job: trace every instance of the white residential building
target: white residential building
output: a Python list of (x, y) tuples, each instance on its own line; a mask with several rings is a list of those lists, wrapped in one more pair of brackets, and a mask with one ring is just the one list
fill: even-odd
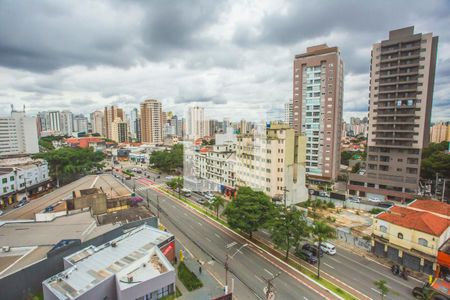
[(144, 225), (134, 229), (119, 237), (98, 247), (90, 246), (84, 249), (64, 258), (64, 264), (65, 270), (49, 278), (42, 283), (44, 300), (69, 299), (85, 300), (96, 299), (115, 299), (119, 300), (134, 299), (158, 299), (175, 293), (175, 284), (176, 276), (174, 267), (160, 250), (159, 245), (166, 242), (172, 243), (173, 236), (169, 233)]
[(48, 114), (49, 122), (49, 126), (48, 130), (55, 132), (61, 132), (61, 119), (60, 112), (58, 111), (49, 111)]
[(39, 153), (37, 123), (35, 117), (27, 117), (24, 111), (18, 111), (12, 110), (10, 117), (0, 117), (0, 156), (9, 155)]
[(204, 112), (204, 107), (194, 106), (188, 108), (187, 112), (186, 135), (189, 140), (195, 140), (202, 137), (209, 136), (209, 124)]
[(284, 122), (290, 126), (292, 129), (293, 127), (294, 119), (293, 104), (291, 99), (291, 102), (285, 103), (284, 106)]
[(72, 112), (65, 110), (66, 111), (61, 111), (60, 115), (61, 121), (60, 119), (61, 127), (61, 133), (65, 135), (71, 136), (73, 131), (73, 125), (74, 119), (73, 121), (73, 116)]
[(92, 133), (96, 133), (102, 135), (100, 136), (104, 136), (105, 135), (104, 126), (104, 122), (103, 117), (104, 119), (104, 115), (103, 111), (99, 110), (97, 110), (90, 114), (90, 118), (92, 127)]

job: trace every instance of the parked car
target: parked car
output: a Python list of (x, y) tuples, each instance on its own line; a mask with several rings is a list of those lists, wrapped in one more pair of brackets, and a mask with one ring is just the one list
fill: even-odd
[(316, 264), (318, 260), (318, 258), (311, 252), (307, 250), (303, 249), (302, 249), (297, 252), (294, 254), (298, 257), (306, 261), (311, 264)]
[(202, 198), (196, 198), (195, 201), (200, 204), (205, 204), (206, 200)]
[(346, 200), (349, 202), (356, 203), (360, 203), (361, 201), (361, 199), (359, 197), (355, 196), (351, 197)]
[(379, 198), (371, 196), (370, 196), (367, 198), (369, 202), (377, 203), (381, 203), (383, 200)]
[(171, 180), (176, 177), (173, 176), (168, 176), (164, 178), (167, 180)]
[(184, 196), (186, 197), (190, 197), (192, 195), (192, 191), (188, 189), (183, 188), (181, 191)]
[(389, 208), (395, 204), (393, 202), (385, 201), (386, 202), (381, 202), (377, 204), (377, 206), (385, 208)]
[(19, 208), (27, 204), (28, 202), (28, 200), (24, 199), (20, 200), (16, 205), (15, 203), (14, 208)]
[(317, 258), (317, 255), (319, 251), (319, 255), (322, 257), (324, 254), (323, 250), (321, 249), (318, 251), (318, 247), (314, 245), (307, 243), (302, 246), (302, 249), (309, 251), (315, 255)]
[(319, 194), (319, 196), (324, 197), (328, 197), (329, 199), (330, 195), (330, 194), (326, 192), (322, 191), (320, 191)]
[[(322, 242), (320, 247), (323, 252), (330, 255), (335, 255), (336, 253), (336, 249), (334, 245), (328, 242)], [(316, 241), (315, 245), (317, 246), (318, 243)]]
[(206, 199), (211, 200), (214, 198), (214, 194), (211, 193), (211, 192), (207, 192), (203, 194)]

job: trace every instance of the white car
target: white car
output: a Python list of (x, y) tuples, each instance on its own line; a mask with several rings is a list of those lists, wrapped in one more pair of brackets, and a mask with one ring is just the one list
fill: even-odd
[(382, 199), (371, 196), (369, 196), (368, 199), (369, 202), (377, 203), (381, 203), (382, 201)]
[(209, 192), (208, 192), (204, 194), (204, 197), (209, 200), (212, 200), (214, 198), (214, 194), (213, 194)]
[(319, 196), (323, 197), (327, 197), (328, 199), (330, 196), (330, 194), (326, 192), (322, 191), (320, 191), (319, 194)]
[[(328, 242), (322, 242), (320, 247), (324, 253), (331, 255), (335, 255), (336, 253), (336, 249), (334, 245)], [(315, 243), (316, 247), (318, 244), (319, 243)]]
[(361, 202), (359, 197), (354, 196), (349, 198), (346, 200), (349, 202), (355, 203), (359, 203)]

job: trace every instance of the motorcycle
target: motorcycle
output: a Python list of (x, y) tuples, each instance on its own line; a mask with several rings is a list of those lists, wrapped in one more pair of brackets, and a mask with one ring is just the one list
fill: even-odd
[(400, 268), (402, 267), (398, 265), (394, 265), (391, 267), (391, 271), (393, 275), (401, 277), (405, 280), (408, 280), (408, 272), (406, 268), (407, 267)]

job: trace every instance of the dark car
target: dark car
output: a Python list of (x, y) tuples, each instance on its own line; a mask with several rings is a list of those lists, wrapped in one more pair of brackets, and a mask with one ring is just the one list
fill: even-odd
[(392, 202), (384, 201), (386, 202), (381, 202), (377, 204), (378, 207), (389, 208), (395, 204)]
[(296, 253), (296, 257), (297, 256), (302, 259), (311, 264), (316, 264), (318, 260), (316, 256), (311, 252), (307, 250), (303, 249), (302, 249)]
[(320, 254), (321, 257), (323, 257), (324, 253), (322, 249), (319, 250), (321, 251), (318, 251), (317, 247), (315, 245), (309, 244), (307, 243), (302, 246), (302, 249), (306, 250), (310, 252), (315, 256), (317, 257), (318, 256), (317, 253), (319, 252)]

